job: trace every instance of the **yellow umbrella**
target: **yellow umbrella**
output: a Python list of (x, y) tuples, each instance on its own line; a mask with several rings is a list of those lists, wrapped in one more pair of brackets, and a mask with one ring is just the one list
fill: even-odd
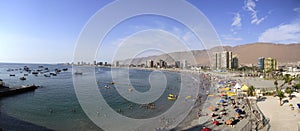
[(249, 87), (247, 85), (243, 84), (241, 90), (243, 91), (247, 91)]
[(231, 89), (228, 87), (225, 88), (221, 88), (221, 90), (227, 91)]
[(227, 96), (235, 96), (237, 94), (234, 92), (227, 92)]

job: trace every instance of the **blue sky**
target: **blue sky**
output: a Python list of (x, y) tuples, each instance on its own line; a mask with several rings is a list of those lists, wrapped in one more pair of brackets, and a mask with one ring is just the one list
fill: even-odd
[[(106, 0), (28, 0), (1, 0), (0, 5), (0, 62), (24, 62), (45, 63), (68, 62), (72, 60), (76, 43), (81, 31), (90, 18), (99, 10), (112, 1)], [(268, 42), (289, 44), (290, 43), (300, 43), (300, 0), (201, 0), (187, 0), (194, 6), (203, 12), (215, 29), (223, 45), (229, 45), (233, 46), (250, 43), (259, 42)], [(172, 19), (160, 16), (150, 15), (144, 15), (129, 19), (121, 23), (109, 32), (103, 42), (96, 57), (99, 60), (110, 61), (116, 48), (127, 38), (138, 32), (151, 29), (162, 30), (175, 35), (181, 40), (185, 41), (191, 50), (202, 49), (205, 47), (196, 45), (198, 41), (189, 30), (188, 28)], [(115, 15), (122, 10), (117, 9), (110, 15)], [(178, 9), (178, 14), (184, 10)], [(169, 7), (165, 4), (166, 9), (175, 7)], [(135, 41), (133, 37), (130, 41)]]

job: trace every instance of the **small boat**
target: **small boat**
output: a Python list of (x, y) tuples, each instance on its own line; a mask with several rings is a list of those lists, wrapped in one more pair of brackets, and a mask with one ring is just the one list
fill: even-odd
[(59, 69), (55, 69), (56, 74), (57, 73), (60, 73), (62, 71)]
[(31, 70), (26, 66), (24, 66), (23, 70), (27, 71)]
[(24, 76), (28, 76), (28, 74), (24, 74)]
[(15, 74), (11, 74), (8, 76), (15, 76)]
[(50, 77), (50, 75), (48, 74), (44, 74), (45, 77)]
[(169, 94), (168, 96), (168, 100), (176, 100), (177, 98), (178, 97), (172, 94)]
[(61, 70), (66, 71), (68, 70), (68, 68), (64, 68)]
[(107, 89), (109, 89), (111, 88), (107, 85), (103, 86)]
[(52, 73), (51, 71), (50, 75), (54, 76), (58, 75), (56, 73)]
[(82, 75), (84, 73), (80, 72), (75, 72), (74, 75)]
[(22, 80), (26, 80), (26, 77), (21, 77), (18, 79)]
[(40, 73), (36, 71), (34, 71), (33, 70), (32, 74), (36, 75)]

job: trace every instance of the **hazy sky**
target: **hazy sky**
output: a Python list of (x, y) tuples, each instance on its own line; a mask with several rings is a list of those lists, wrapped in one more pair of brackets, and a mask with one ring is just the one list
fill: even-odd
[[(99, 10), (112, 1), (106, 0), (0, 0), (0, 62), (41, 62), (45, 63), (68, 62), (72, 60), (77, 39), (81, 31), (90, 18)], [(231, 45), (233, 46), (242, 44), (258, 42), (291, 43), (300, 43), (300, 0), (200, 0), (187, 0), (193, 5), (201, 11), (202, 11), (214, 27), (223, 45)], [(197, 42), (188, 29), (179, 23), (171, 19), (161, 16), (145, 15), (129, 19), (121, 23), (109, 32), (97, 54), (98, 60), (110, 61), (111, 53), (125, 39), (137, 32), (152, 29), (162, 30), (178, 36), (180, 40), (188, 41), (187, 46), (191, 49), (203, 49), (203, 46), (194, 46)], [(116, 9), (112, 16), (123, 10)], [(177, 8), (175, 7), (169, 7), (165, 4), (166, 8)], [(178, 13), (185, 11), (178, 9)], [(136, 40), (131, 37), (130, 41)]]

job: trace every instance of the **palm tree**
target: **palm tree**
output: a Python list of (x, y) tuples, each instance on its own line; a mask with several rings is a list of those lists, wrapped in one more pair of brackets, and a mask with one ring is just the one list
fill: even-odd
[(282, 99), (285, 97), (284, 92), (283, 92), (280, 90), (279, 90), (276, 92), (278, 97), (279, 97), (280, 102), (280, 106), (282, 106)]
[(293, 79), (290, 74), (286, 74), (283, 76), (284, 82), (281, 86), (282, 87), (286, 84), (291, 85)]
[(274, 84), (277, 92), (278, 88), (278, 81), (276, 80), (275, 79)]
[(300, 88), (300, 81), (299, 84), (297, 84), (293, 85), (293, 87), (297, 92)]
[(247, 92), (248, 96), (254, 96), (255, 91), (255, 87), (253, 86), (251, 86), (249, 87)]
[(285, 90), (285, 93), (290, 94), (287, 96), (291, 99), (292, 99), (291, 95), (293, 92), (293, 90), (289, 87), (288, 86)]

